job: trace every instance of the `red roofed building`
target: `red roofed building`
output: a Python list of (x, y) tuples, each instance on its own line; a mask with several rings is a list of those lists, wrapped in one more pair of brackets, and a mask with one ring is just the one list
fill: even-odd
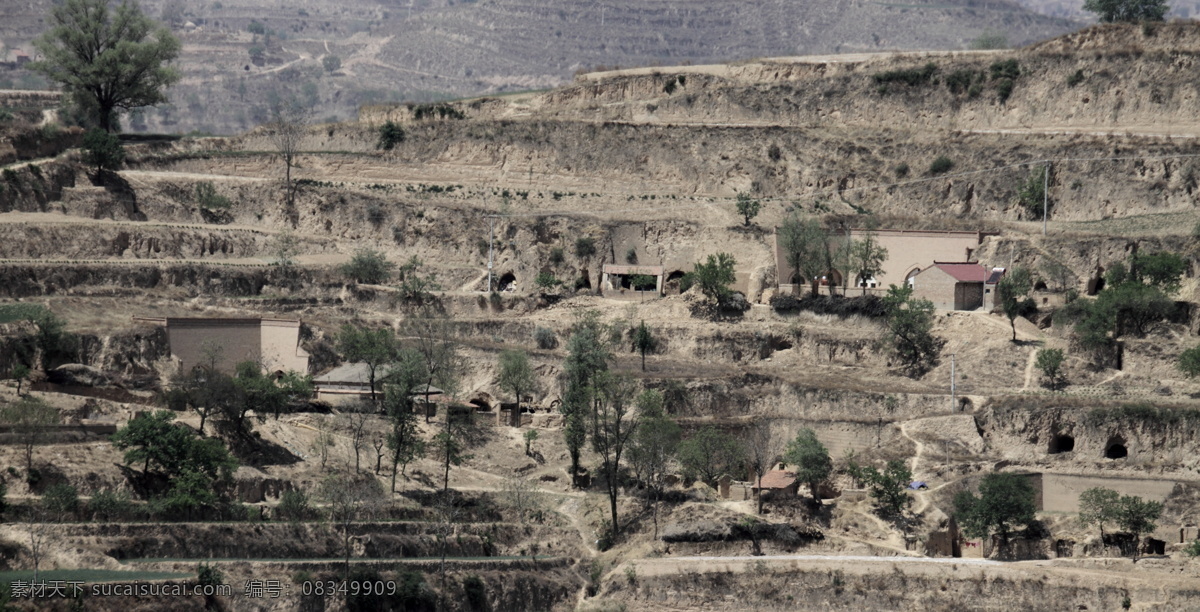
[(931, 266), (926, 268), (910, 279), (910, 284), (913, 288), (913, 296), (930, 300), (936, 308), (943, 310), (975, 310), (981, 308), (990, 308), (994, 305), (995, 287), (1005, 272), (1002, 268), (989, 269), (975, 262), (936, 262)]
[(753, 477), (751, 491), (756, 494), (761, 487), (764, 500), (796, 496), (799, 484), (794, 473), (786, 470), (768, 470), (758, 483)]

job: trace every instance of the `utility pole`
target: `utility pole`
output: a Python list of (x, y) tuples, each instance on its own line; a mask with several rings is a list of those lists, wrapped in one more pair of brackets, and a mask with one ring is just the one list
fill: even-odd
[(493, 214), (488, 216), (489, 228), (489, 244), (488, 267), (488, 278), (487, 291), (489, 294), (492, 290), (493, 276), (494, 252), (494, 225), (496, 218)]
[(1044, 169), (1044, 173), (1043, 194), (1044, 198), (1043, 205), (1043, 236), (1047, 235), (1048, 203), (1048, 178), (1050, 170), (1051, 162), (1048, 161)]
[(952, 412), (957, 412), (956, 390), (955, 359), (957, 354), (951, 354), (951, 386), (951, 404)]

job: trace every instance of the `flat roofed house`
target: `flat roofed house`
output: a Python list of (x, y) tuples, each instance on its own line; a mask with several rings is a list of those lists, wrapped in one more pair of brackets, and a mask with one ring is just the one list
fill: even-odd
[(135, 321), (166, 326), (171, 355), (179, 361), (183, 372), (205, 363), (214, 356), (217, 369), (232, 373), (239, 362), (252, 361), (260, 362), (267, 372), (296, 371), (307, 375), (309, 355), (299, 344), (300, 321), (295, 319), (259, 318), (135, 318)]

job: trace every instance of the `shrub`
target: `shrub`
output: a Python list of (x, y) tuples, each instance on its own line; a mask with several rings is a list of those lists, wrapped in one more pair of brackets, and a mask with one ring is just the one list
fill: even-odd
[(779, 146), (775, 144), (773, 144), (768, 147), (767, 154), (768, 158), (772, 161), (777, 162), (782, 159), (782, 152)]
[(549, 260), (551, 264), (556, 265), (562, 264), (564, 260), (564, 252), (563, 248), (559, 247), (555, 247), (551, 249), (549, 256)]
[(309, 502), (308, 496), (302, 491), (298, 490), (288, 490), (283, 493), (279, 503), (276, 508), (276, 513), (277, 517), (284, 520), (297, 521), (309, 518), (312, 514), (312, 508)]
[(1014, 83), (1013, 79), (1003, 78), (997, 81), (996, 86), (999, 101), (1003, 103), (1007, 101), (1011, 95), (1014, 88)]
[(78, 509), (79, 501), (78, 494), (76, 488), (66, 483), (59, 483), (48, 488), (42, 496), (42, 502), (45, 508), (49, 511), (60, 515), (64, 515), (73, 513)]
[(376, 228), (378, 228), (387, 220), (388, 214), (386, 210), (381, 205), (373, 202), (368, 205), (366, 211), (366, 217), (369, 223)]
[(264, 25), (256, 20), (252, 20), (247, 27), (247, 31), (253, 34), (260, 35), (264, 34), (266, 30)]
[(1021, 186), (1018, 193), (1018, 203), (1025, 210), (1027, 219), (1036, 220), (1042, 219), (1044, 210), (1048, 205), (1045, 188), (1047, 167), (1043, 166), (1032, 171), (1026, 180)]
[(1066, 84), (1070, 87), (1074, 87), (1078, 85), (1083, 82), (1086, 78), (1082, 69), (1081, 68), (1067, 78)]
[(635, 247), (631, 247), (626, 251), (625, 258), (626, 263), (632, 265), (636, 265), (638, 261), (637, 251)]
[(94, 493), (87, 505), (88, 511), (102, 520), (107, 520), (127, 516), (133, 507), (129, 496), (125, 491), (115, 492), (109, 488)]
[(1002, 33), (989, 30), (987, 30), (970, 43), (971, 50), (987, 50), (1006, 49), (1009, 45), (1006, 35)]
[(897, 178), (904, 178), (908, 176), (910, 172), (910, 168), (908, 164), (903, 162), (894, 167), (894, 172)]
[(322, 60), (323, 67), (327, 72), (332, 73), (340, 69), (342, 64), (340, 57), (331, 54), (325, 56)]
[(473, 611), (481, 611), (489, 609), (489, 605), (486, 588), (482, 580), (477, 575), (470, 575), (465, 578), (463, 582), (463, 590), (468, 608)]
[(1014, 59), (995, 61), (990, 67), (990, 76), (992, 80), (1008, 79), (1013, 80), (1017, 79), (1021, 75), (1018, 60)]
[(222, 585), (225, 581), (225, 575), (213, 565), (202, 563), (197, 566), (197, 584), (204, 586)]
[(945, 80), (947, 87), (952, 93), (957, 94), (965, 93), (973, 83), (977, 73), (973, 70), (967, 69), (961, 69), (953, 72), (948, 75)]
[(980, 82), (976, 82), (970, 86), (967, 93), (969, 98), (976, 98), (983, 93), (983, 84)]
[(914, 86), (923, 85), (929, 83), (938, 69), (935, 63), (931, 62), (920, 68), (906, 69), (901, 69), (883, 72), (872, 75), (874, 82), (881, 85), (893, 83), (903, 83), (910, 86)]
[(1185, 554), (1192, 557), (1200, 556), (1200, 539), (1198, 539), (1193, 541), (1182, 549)]
[(198, 205), (202, 208), (211, 210), (220, 209), (227, 209), (232, 206), (232, 202), (228, 198), (217, 193), (213, 182), (201, 182), (196, 184), (196, 198)]
[(386, 121), (379, 129), (379, 137), (376, 146), (377, 149), (386, 150), (393, 150), (396, 145), (404, 142), (406, 138), (406, 134), (403, 128), (398, 124), (391, 121)]
[(493, 290), (489, 296), (489, 302), (492, 308), (498, 311), (503, 309), (503, 300), (501, 294)]
[(887, 316), (887, 310), (881, 298), (875, 295), (870, 295), (847, 298), (824, 295), (818, 295), (806, 294), (802, 299), (789, 294), (775, 294), (770, 301), (770, 306), (778, 312), (785, 312), (808, 311), (817, 314), (827, 314), (841, 317), (860, 316), (871, 318), (881, 318)]
[(555, 333), (550, 329), (543, 327), (536, 327), (534, 334), (534, 339), (539, 349), (549, 350), (557, 347), (558, 341)]
[(575, 253), (578, 257), (585, 258), (592, 256), (596, 253), (596, 249), (594, 239), (590, 237), (579, 237), (575, 243)]
[(392, 271), (395, 267), (394, 263), (387, 260), (385, 254), (368, 248), (357, 250), (350, 262), (342, 266), (341, 271), (348, 277), (357, 283), (374, 284), (380, 284), (385, 283), (390, 279)]
[(936, 158), (931, 164), (929, 170), (930, 173), (936, 175), (945, 173), (952, 169), (954, 165), (953, 161), (943, 155)]
[(555, 277), (553, 273), (546, 271), (541, 271), (535, 278), (535, 285), (545, 291), (551, 290), (563, 283)]

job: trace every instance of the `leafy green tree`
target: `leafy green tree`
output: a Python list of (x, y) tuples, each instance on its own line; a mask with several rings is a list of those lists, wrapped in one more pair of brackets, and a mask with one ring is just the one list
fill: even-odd
[(369, 248), (363, 248), (355, 252), (350, 261), (341, 268), (342, 273), (357, 283), (368, 284), (384, 284), (390, 280), (395, 264), (389, 261), (383, 253)]
[(33, 448), (43, 440), (47, 427), (59, 423), (59, 411), (39, 398), (33, 397), (22, 397), (17, 401), (0, 406), (0, 423), (9, 426), (16, 436), (24, 454), (27, 474), (32, 473)]
[(827, 449), (818, 439), (814, 431), (808, 428), (802, 428), (794, 439), (789, 442), (783, 456), (784, 462), (793, 468), (797, 480), (809, 486), (814, 505), (820, 505), (819, 484), (828, 479), (832, 472), (832, 461)]
[(294, 372), (289, 372), (278, 378), (269, 376), (258, 362), (248, 361), (237, 364), (233, 382), (241, 401), (219, 403), (221, 424), (229, 429), (242, 440), (254, 444), (251, 419), (261, 422), (271, 413), (277, 418), (284, 411), (290, 411), (298, 404), (311, 396), (313, 387), (311, 378)]
[(646, 370), (645, 359), (647, 352), (651, 352), (656, 348), (657, 342), (649, 328), (643, 320), (633, 331), (633, 346), (641, 354), (641, 368), (643, 372)]
[(140, 413), (110, 437), (115, 448), (124, 451), (124, 460), (126, 464), (142, 463), (143, 473), (156, 473), (171, 479), (179, 477), (188, 472), (195, 472), (207, 478), (210, 486), (213, 481), (230, 479), (238, 464), (219, 439), (213, 438), (200, 438), (187, 427), (174, 422), (176, 416), (170, 411), (163, 410), (152, 413)]
[(865, 483), (869, 489), (870, 495), (875, 501), (877, 508), (882, 515), (900, 520), (912, 502), (906, 490), (912, 481), (912, 474), (903, 460), (889, 460), (883, 470), (870, 466), (860, 466), (851, 460), (847, 471), (856, 479)]
[(499, 372), (497, 378), (497, 382), (502, 389), (512, 394), (515, 402), (510, 418), (510, 424), (515, 427), (520, 426), (520, 408), (523, 395), (534, 390), (537, 384), (537, 377), (530, 364), (527, 353), (521, 349), (510, 349), (501, 353), (499, 360)]
[(279, 503), (275, 509), (275, 516), (281, 519), (292, 521), (299, 521), (310, 517), (314, 513), (308, 497), (303, 490), (296, 489), (292, 489), (284, 492), (281, 497)]
[(1077, 285), (1078, 278), (1071, 269), (1059, 261), (1045, 256), (1041, 262), (1040, 271), (1043, 276), (1054, 283), (1055, 287), (1058, 291), (1064, 291), (1073, 288)]
[(928, 299), (912, 299), (912, 287), (891, 285), (883, 303), (887, 311), (887, 335), (885, 339), (896, 357), (910, 374), (918, 375), (927, 371), (936, 364), (941, 344), (932, 334), (934, 307)]
[(883, 274), (882, 264), (888, 259), (888, 250), (879, 243), (874, 232), (867, 232), (861, 239), (855, 240), (849, 245), (849, 255), (850, 269), (859, 280), (864, 296), (867, 288), (866, 280)]
[(696, 263), (692, 274), (693, 282), (707, 298), (721, 304), (732, 294), (729, 285), (735, 281), (735, 266), (736, 262), (733, 256), (727, 253), (719, 253), (707, 257), (706, 263)]
[(1161, 517), (1163, 506), (1162, 502), (1144, 500), (1139, 497), (1126, 495), (1121, 497), (1116, 509), (1115, 520), (1120, 528), (1133, 536), (1135, 543), (1134, 555), (1136, 560), (1142, 534), (1153, 532), (1158, 526), (1154, 523)]
[(1103, 538), (1105, 524), (1116, 523), (1120, 501), (1120, 494), (1113, 490), (1101, 487), (1096, 487), (1084, 491), (1079, 497), (1079, 520), (1085, 525), (1096, 525), (1099, 529)]
[(326, 72), (333, 73), (341, 68), (342, 64), (340, 57), (330, 54), (322, 57), (322, 65)]
[(265, 26), (260, 22), (256, 20), (252, 20), (247, 27), (247, 31), (255, 35), (261, 35), (265, 34), (266, 30)]
[(529, 429), (522, 436), (525, 443), (525, 456), (532, 456), (532, 443), (536, 441), (539, 437), (539, 432), (535, 429)]
[(1102, 23), (1116, 23), (1125, 22), (1130, 23), (1163, 21), (1169, 7), (1165, 0), (1085, 0), (1083, 7), (1085, 11), (1094, 12)]
[[(828, 232), (816, 219), (801, 219), (795, 212), (788, 216), (777, 230), (779, 244), (787, 264), (794, 274), (799, 274), (810, 283), (812, 295), (818, 295), (821, 277), (827, 274), (832, 266)], [(794, 279), (781, 279), (790, 282)]]
[(658, 538), (658, 504), (672, 463), (680, 443), (681, 427), (663, 411), (664, 396), (656, 390), (645, 390), (637, 399), (640, 423), (630, 443), (628, 454), (629, 464), (642, 482), (646, 484), (653, 509), (654, 539)]
[(29, 67), (61, 85), (66, 96), (90, 113), (99, 128), (111, 132), (119, 129), (119, 112), (166, 102), (165, 89), (179, 80), (180, 73), (166, 66), (179, 56), (182, 44), (167, 29), (144, 15), (136, 2), (124, 1), (113, 9), (108, 0), (66, 0), (52, 8), (48, 20), (48, 29), (33, 43), (44, 59), (33, 63)]
[(1190, 378), (1200, 375), (1200, 345), (1181, 352), (1177, 365), (1178, 369)]
[(200, 418), (199, 431), (203, 435), (207, 421), (218, 415), (229, 414), (245, 401), (240, 389), (235, 383), (233, 377), (201, 363), (187, 374), (174, 377), (166, 395), (167, 406), (173, 410), (193, 410)]
[(758, 215), (761, 208), (761, 204), (759, 200), (751, 197), (749, 193), (739, 192), (736, 198), (736, 205), (737, 213), (744, 218), (744, 226), (748, 227), (752, 219)]
[(580, 315), (567, 342), (568, 355), (563, 368), (563, 399), (559, 410), (564, 416), (563, 433), (571, 463), (570, 470), (573, 485), (577, 483), (581, 454), (587, 439), (587, 427), (589, 416), (599, 393), (599, 378), (606, 372), (613, 357), (606, 340), (608, 336), (605, 325), (600, 321), (600, 312), (591, 309)]
[(576, 255), (581, 258), (588, 258), (596, 253), (596, 248), (594, 239), (591, 237), (586, 236), (576, 239), (574, 251)]
[(478, 440), (479, 432), (474, 421), (474, 411), (469, 408), (447, 405), (443, 429), (435, 434), (426, 448), (429, 456), (442, 464), (443, 472), (443, 491), (449, 491), (449, 474), (452, 466), (460, 466), (472, 457), (468, 452), (473, 443)]
[(17, 394), (19, 398), (22, 395), (21, 390), (22, 384), (28, 377), (30, 373), (30, 368), (24, 364), (16, 363), (10, 368), (10, 378), (17, 382)]
[(1016, 342), (1015, 319), (1028, 312), (1033, 302), (1026, 297), (1032, 288), (1032, 277), (1028, 269), (1023, 267), (1014, 267), (1001, 279), (996, 288), (997, 298), (1005, 315), (1009, 319), (1012, 332), (1012, 341)]
[(1041, 372), (1046, 381), (1046, 385), (1051, 389), (1055, 389), (1061, 386), (1064, 382), (1064, 378), (1062, 369), (1065, 359), (1065, 355), (1063, 349), (1040, 349), (1036, 358), (1035, 365)]
[(726, 474), (739, 474), (745, 463), (746, 450), (740, 441), (733, 436), (708, 425), (680, 443), (678, 449), (678, 457), (685, 476), (699, 480), (711, 486), (715, 485), (717, 479)]
[(388, 121), (380, 126), (378, 140), (376, 146), (377, 149), (390, 151), (394, 149), (396, 145), (403, 143), (406, 139), (406, 133), (402, 126), (392, 121)]
[(413, 397), (419, 386), (428, 379), (423, 358), (418, 352), (410, 348), (403, 348), (389, 371), (387, 381), (384, 386), (384, 408), (390, 423), (390, 429), (386, 441), (392, 463), (391, 492), (395, 492), (397, 474), (404, 472), (407, 464), (425, 453), (425, 443), (421, 437), (416, 413), (414, 411)]
[(347, 324), (343, 325), (336, 338), (336, 346), (348, 362), (361, 362), (367, 367), (371, 401), (375, 403), (378, 376), (381, 370), (396, 359), (399, 348), (394, 331), (389, 327), (374, 329)]
[(2, 518), (5, 513), (9, 508), (9, 505), (6, 498), (7, 492), (7, 484), (0, 478), (0, 518)]
[(635, 274), (630, 277), (630, 284), (633, 289), (639, 291), (644, 291), (655, 290), (657, 283), (657, 279), (655, 276), (647, 274)]
[(1022, 475), (1007, 473), (992, 473), (984, 476), (979, 486), (979, 496), (969, 491), (961, 491), (954, 498), (955, 514), (968, 537), (987, 537), (992, 531), (999, 535), (1003, 545), (1007, 545), (1012, 531), (1016, 527), (1029, 525), (1034, 519), (1036, 508), (1034, 502), (1035, 492), (1028, 479)]
[(125, 151), (118, 138), (114, 135), (100, 128), (93, 128), (85, 133), (82, 143), (83, 159), (85, 164), (94, 168), (97, 175), (106, 170), (110, 171), (118, 169), (125, 160)]
[(424, 266), (422, 261), (414, 255), (407, 262), (400, 266), (397, 275), (398, 283), (397, 288), (402, 298), (408, 301), (421, 305), (433, 299), (433, 292), (442, 289), (436, 279), (437, 275), (433, 272), (426, 273), (421, 270)]
[(1046, 198), (1046, 193), (1045, 189), (1047, 168), (1042, 166), (1033, 170), (1021, 186), (1018, 192), (1018, 203), (1025, 210), (1027, 219), (1034, 220), (1042, 220), (1043, 212), (1049, 204)]
[(1168, 294), (1176, 293), (1181, 285), (1181, 280), (1188, 267), (1187, 261), (1180, 255), (1170, 252), (1160, 252), (1147, 254), (1137, 253), (1130, 257), (1128, 267), (1130, 280), (1157, 288)]

